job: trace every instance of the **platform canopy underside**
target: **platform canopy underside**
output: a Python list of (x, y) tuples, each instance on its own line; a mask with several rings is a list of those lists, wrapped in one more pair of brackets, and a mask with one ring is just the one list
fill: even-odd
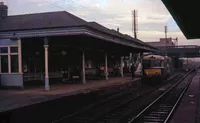
[(177, 0), (162, 0), (162, 1), (172, 16), (176, 22), (187, 39), (199, 39), (200, 37), (199, 29), (200, 27), (200, 18), (198, 17), (198, 13), (200, 10), (199, 4), (198, 4), (197, 0), (190, 0), (192, 1), (186, 0), (179, 1)]

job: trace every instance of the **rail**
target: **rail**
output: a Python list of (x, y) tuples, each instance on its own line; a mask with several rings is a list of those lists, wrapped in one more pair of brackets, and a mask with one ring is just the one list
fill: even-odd
[[(145, 88), (140, 87), (140, 89), (134, 89), (131, 91), (121, 94), (121, 95), (103, 102), (103, 103), (98, 104), (80, 111), (69, 116), (64, 117), (60, 119), (54, 121), (53, 123), (75, 122), (79, 122), (79, 123), (83, 122), (87, 122), (92, 123), (100, 120), (107, 119), (103, 116), (109, 116), (106, 114), (112, 114), (117, 109), (124, 109), (121, 107), (128, 105), (126, 104), (134, 102), (139, 98), (141, 98), (147, 94), (152, 92), (156, 89), (160, 88), (161, 86), (162, 85), (157, 85), (159, 86), (153, 87), (146, 86)], [(177, 75), (169, 79), (171, 80), (176, 79), (180, 79), (181, 76), (178, 73)]]
[[(184, 79), (189, 75), (195, 70), (196, 70), (194, 74), (191, 75), (195, 75), (197, 71), (195, 67), (193, 67), (193, 69), (185, 75), (184, 76), (183, 78), (182, 78), (171, 87), (156, 99), (151, 103), (137, 115), (128, 122), (128, 123), (132, 123), (138, 119), (149, 109), (154, 105), (156, 105), (158, 102), (159, 101), (167, 94), (179, 84), (181, 83), (183, 79)], [(189, 79), (189, 81), (180, 95), (175, 104), (166, 118), (164, 122), (165, 123), (168, 121), (171, 116), (171, 115), (174, 111), (177, 105), (185, 92), (189, 86), (190, 83), (193, 77), (192, 77), (190, 81)]]

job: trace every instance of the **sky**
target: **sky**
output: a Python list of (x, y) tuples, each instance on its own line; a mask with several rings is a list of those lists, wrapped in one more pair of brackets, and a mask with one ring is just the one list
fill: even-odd
[(95, 21), (111, 29), (117, 29), (118, 26), (121, 33), (132, 35), (133, 37), (132, 30), (132, 12), (134, 9), (137, 10), (138, 24), (138, 38), (145, 42), (155, 41), (159, 41), (159, 38), (165, 38), (164, 29), (165, 24), (168, 28), (168, 37), (174, 38), (178, 37), (178, 45), (200, 45), (200, 39), (194, 40), (187, 40), (166, 8), (163, 3), (159, 0), (0, 0), (0, 1), (5, 3), (9, 8), (9, 15), (27, 14), (34, 13), (46, 12), (59, 11), (67, 11), (87, 21)]

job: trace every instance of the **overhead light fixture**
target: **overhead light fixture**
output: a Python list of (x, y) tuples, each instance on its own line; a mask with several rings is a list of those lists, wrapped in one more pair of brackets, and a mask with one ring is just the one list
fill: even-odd
[(41, 52), (36, 52), (36, 55), (39, 55), (40, 53)]
[(67, 53), (67, 52), (63, 50), (62, 52), (61, 50), (61, 53), (64, 57)]

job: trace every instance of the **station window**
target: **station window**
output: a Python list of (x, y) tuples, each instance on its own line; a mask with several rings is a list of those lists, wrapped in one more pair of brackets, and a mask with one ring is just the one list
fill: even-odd
[(18, 55), (11, 55), (11, 72), (17, 73), (18, 71)]
[(10, 52), (13, 53), (18, 53), (18, 47), (10, 47)]
[(1, 67), (0, 72), (1, 73), (18, 73), (19, 68), (18, 67), (18, 47), (16, 46), (8, 47), (9, 46), (5, 47), (0, 47), (0, 66), (1, 64), (0, 69)]
[(8, 56), (6, 55), (2, 55), (1, 58), (1, 72), (4, 73), (8, 73)]
[(0, 53), (8, 53), (8, 47), (1, 47), (0, 49)]

